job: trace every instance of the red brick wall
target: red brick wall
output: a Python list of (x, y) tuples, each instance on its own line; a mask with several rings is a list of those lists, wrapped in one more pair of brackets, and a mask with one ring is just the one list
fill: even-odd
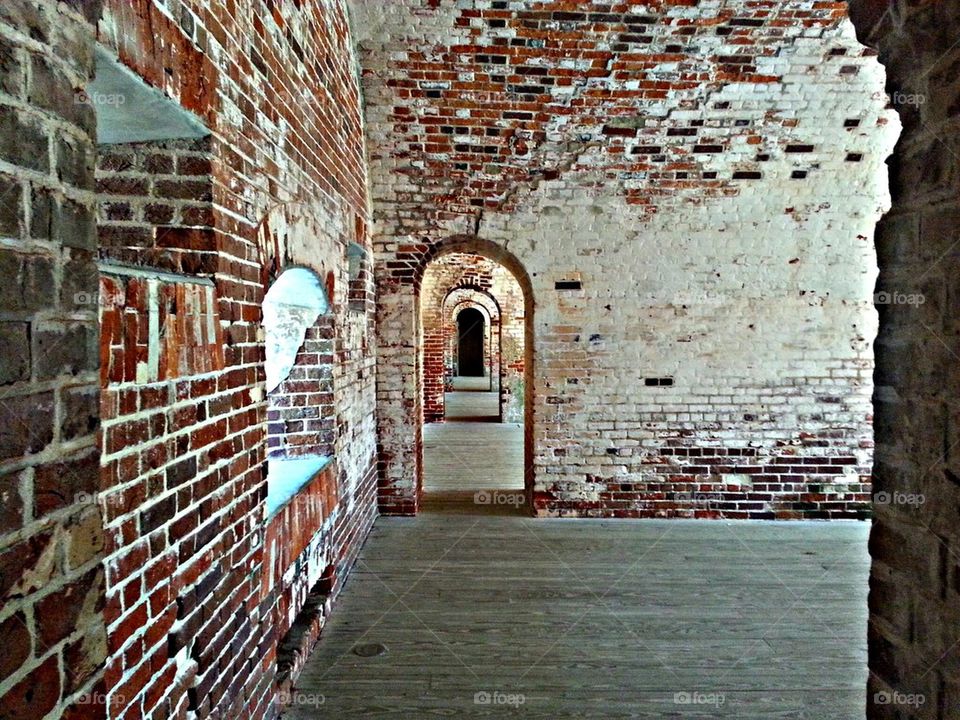
[(76, 4), (42, 1), (0, 3), (0, 273), (3, 279), (0, 295), (0, 520), (0, 715), (11, 718), (69, 717), (104, 718), (102, 670), (106, 652), (104, 621), (103, 525), (96, 503), (98, 486), (97, 327), (96, 308), (97, 286), (93, 156), (94, 115), (91, 106), (78, 101), (77, 92), (93, 73), (90, 51), (91, 27)]
[(218, 269), (214, 223), (211, 139), (197, 140), (180, 140), (125, 144), (101, 145), (97, 161), (98, 229), (100, 257), (125, 265), (144, 266), (191, 274), (210, 275)]
[(843, 2), (654, 2), (643, 5), (609, 2), (454, 3), (401, 0), (387, 4), (357, 2), (352, 6), (363, 68), (378, 268), (380, 421), (383, 471), (381, 494), (393, 509), (416, 507), (419, 448), (415, 440), (422, 404), (416, 382), (395, 379), (416, 365), (417, 328), (407, 320), (416, 308), (417, 281), (430, 259), (461, 240), (513, 259), (529, 285), (537, 316), (528, 347), (538, 361), (529, 392), (535, 403), (532, 498), (537, 514), (607, 516), (866, 517), (871, 459), (872, 340), (875, 332), (873, 230), (888, 198), (884, 162), (898, 129), (883, 92), (884, 75), (873, 51), (856, 42)]
[(335, 427), (333, 400), (333, 371), (335, 327), (331, 315), (321, 315), (311, 328), (307, 329), (305, 338), (289, 375), (279, 386), (268, 394), (267, 420), (268, 424), (268, 456), (289, 457), (301, 455), (316, 455), (329, 456), (333, 454)]
[[(131, 317), (107, 337), (103, 471), (105, 488), (101, 501), (107, 525), (109, 660), (107, 672), (112, 717), (168, 716), (267, 717), (276, 713), (277, 643), (314, 590), (333, 602), (376, 514), (372, 314), (367, 312), (373, 283), (369, 270), (353, 278), (347, 255), (351, 243), (369, 250), (366, 182), (358, 91), (344, 5), (338, 2), (302, 8), (295, 2), (178, 3), (173, 18), (165, 5), (149, 0), (108, 2), (99, 25), (99, 39), (138, 74), (199, 117), (213, 131), (208, 139), (103, 148), (99, 165), (102, 258), (158, 275), (159, 294), (176, 298), (176, 323), (201, 333), (192, 337), (163, 335), (158, 348), (151, 348), (148, 320), (128, 280), (122, 309), (103, 303), (104, 325), (112, 327), (111, 312)], [(261, 304), (270, 282), (290, 265), (307, 266), (325, 280), (332, 309), (308, 340), (329, 369), (326, 390), (314, 396), (323, 426), (286, 439), (307, 438), (334, 460), (321, 480), (322, 511), (313, 513), (311, 484), (274, 518), (273, 543), (293, 531), (284, 564), (299, 567), (322, 560), (322, 575), (279, 584), (267, 546), (264, 464), (268, 431)], [(158, 376), (136, 374), (143, 360), (173, 344), (180, 362)], [(215, 335), (203, 334), (208, 320), (217, 328)], [(208, 346), (214, 338), (221, 340), (219, 355)]]
[(267, 521), (261, 594), (262, 607), (270, 608), (270, 632), (278, 641), (277, 683), (282, 692), (289, 690), (291, 682), (295, 680), (329, 615), (334, 566), (329, 555), (332, 528), (328, 521), (338, 503), (336, 465), (329, 464), (305, 485), (301, 492)]

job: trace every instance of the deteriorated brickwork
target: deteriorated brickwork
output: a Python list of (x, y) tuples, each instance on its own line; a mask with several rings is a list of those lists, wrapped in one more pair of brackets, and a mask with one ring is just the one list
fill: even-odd
[[(113, 383), (147, 383), (223, 370), (224, 366), (223, 334), (215, 306), (213, 285), (186, 278), (180, 280), (105, 274), (100, 277), (100, 324), (101, 328), (100, 355), (101, 388)], [(108, 414), (113, 419), (121, 409), (109, 407)], [(115, 400), (111, 397), (106, 400), (108, 406)]]
[(960, 505), (960, 465), (957, 358), (960, 348), (957, 320), (960, 302), (956, 291), (960, 241), (960, 122), (960, 92), (958, 88), (960, 13), (955, 3), (851, 2), (851, 13), (863, 41), (877, 47), (889, 76), (889, 90), (905, 128), (891, 166), (892, 209), (877, 229), (877, 248), (881, 272), (877, 290), (885, 297), (924, 296), (923, 304), (880, 304), (880, 333), (877, 341), (876, 406), (875, 519), (870, 545), (873, 562), (870, 584), (870, 603), (868, 716), (873, 720), (947, 720), (957, 717), (960, 706), (960, 650), (957, 646), (960, 538), (956, 516)]
[(275, 683), (281, 694), (288, 693), (318, 637), (330, 612), (336, 568), (331, 555), (331, 519), (338, 503), (335, 464), (327, 466), (302, 489), (295, 498), (267, 520), (261, 593), (261, 600), (270, 613), (268, 624), (278, 643)]
[(286, 380), (268, 394), (268, 457), (290, 457), (302, 455), (332, 456), (335, 436), (333, 397), (334, 326), (332, 316), (322, 315), (308, 330), (293, 367)]
[(872, 52), (857, 43), (841, 2), (653, 2), (642, 5), (607, 2), (352, 2), (364, 74), (379, 286), (381, 493), (392, 511), (416, 506), (418, 400), (410, 373), (417, 361), (410, 318), (423, 265), (448, 238), (471, 239), (511, 259), (530, 279), (536, 315), (533, 325), (534, 403), (532, 500), (539, 515), (808, 518), (863, 517), (867, 510), (872, 442), (871, 420), (874, 254), (871, 235), (886, 200), (884, 161), (899, 127), (884, 95), (884, 75)]
[(0, 319), (0, 644), (0, 715), (11, 718), (104, 717), (102, 669), (107, 650), (104, 624), (103, 527), (95, 499), (98, 488), (97, 346), (93, 109), (75, 101), (75, 89), (84, 85), (93, 72), (89, 22), (63, 2), (0, 3)]
[[(109, 333), (103, 397), (105, 411), (102, 506), (108, 532), (108, 699), (111, 717), (267, 717), (276, 713), (277, 645), (312, 591), (332, 603), (376, 513), (372, 315), (363, 311), (370, 295), (370, 274), (352, 275), (347, 248), (369, 249), (366, 184), (358, 89), (344, 6), (336, 1), (303, 7), (291, 1), (265, 5), (256, 0), (227, 3), (110, 0), (99, 23), (99, 39), (139, 75), (196, 115), (213, 131), (209, 139), (103, 147), (98, 169), (102, 244), (105, 282), (126, 277), (122, 308), (101, 302), (104, 326), (116, 310), (126, 331)], [(289, 265), (307, 266), (324, 279), (332, 310), (308, 342), (318, 343), (331, 373), (322, 379), (326, 390), (312, 398), (324, 415), (319, 431), (286, 436), (297, 443), (310, 435), (334, 461), (268, 522), (265, 516), (267, 428), (261, 303), (269, 284)], [(196, 363), (196, 346), (220, 335), (222, 354), (206, 353), (207, 365)], [(149, 308), (154, 295), (160, 303), (156, 324)]]
[(191, 274), (210, 275), (217, 270), (216, 240), (214, 230), (212, 160), (209, 150), (210, 139), (170, 141), (100, 146), (97, 161), (98, 222), (99, 254), (101, 259), (125, 265), (144, 266)]
[[(837, 160), (821, 139), (824, 129), (801, 124), (798, 104), (817, 102), (814, 94), (841, 96), (818, 101), (858, 109), (876, 88), (876, 74), (851, 36), (844, 2), (757, 3), (729, 0), (704, 4), (663, 0), (637, 5), (596, 1), (576, 4), (567, 2), (494, 3), (484, 0), (462, 3), (408, 0), (389, 4), (355, 2), (356, 31), (371, 82), (370, 136), (392, 150), (372, 157), (374, 168), (394, 171), (417, 189), (401, 187), (389, 199), (392, 230), (398, 234), (445, 228), (454, 215), (476, 218), (481, 210), (515, 210), (539, 185), (590, 169), (593, 190), (610, 183), (627, 202), (654, 214), (665, 206), (731, 195), (763, 178), (790, 178), (794, 171), (821, 175), (823, 159)], [(803, 71), (824, 62), (815, 91)], [(845, 148), (862, 153), (870, 148), (853, 134)], [(388, 156), (422, 159), (418, 164), (398, 165), (387, 162)], [(831, 135), (843, 136), (843, 116)], [(855, 111), (849, 119), (867, 120)]]

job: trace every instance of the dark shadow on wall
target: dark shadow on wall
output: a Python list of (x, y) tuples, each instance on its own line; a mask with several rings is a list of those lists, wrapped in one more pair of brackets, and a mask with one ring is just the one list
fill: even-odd
[(466, 308), (457, 315), (458, 335), (458, 375), (466, 377), (485, 377), (485, 334), (487, 329), (485, 318), (481, 312), (473, 308)]
[(877, 228), (876, 244), (880, 270), (876, 297), (923, 297), (923, 303), (878, 303), (880, 329), (876, 343), (874, 517), (870, 541), (872, 567), (870, 579), (868, 649), (870, 671), (867, 696), (867, 716), (873, 720), (947, 720), (957, 717), (960, 704), (960, 645), (957, 634), (957, 597), (960, 592), (958, 514), (960, 506), (960, 459), (956, 400), (960, 391), (958, 371), (960, 296), (957, 291), (957, 247), (960, 240), (960, 133), (960, 86), (956, 83), (960, 55), (960, 7), (955, 3), (890, 0), (852, 0), (849, 9), (861, 42), (877, 49), (888, 74), (888, 90), (905, 128), (890, 163), (892, 206)]

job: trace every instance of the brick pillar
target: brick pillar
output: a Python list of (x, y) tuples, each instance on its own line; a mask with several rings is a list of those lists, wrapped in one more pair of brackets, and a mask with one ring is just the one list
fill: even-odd
[[(377, 330), (378, 356), (377, 372), (378, 434), (378, 504), (382, 514), (416, 514), (422, 486), (419, 456), (422, 445), (422, 381), (419, 368), (419, 308), (413, 285), (383, 282), (379, 287), (377, 300), (378, 316)], [(413, 338), (414, 343), (398, 342), (394, 338)]]
[[(855, 0), (849, 9), (862, 41), (877, 48), (888, 73), (888, 89), (905, 128), (891, 163), (892, 209), (879, 225), (876, 240), (881, 273), (878, 285), (880, 332), (876, 346), (877, 360), (875, 406), (876, 452), (874, 483), (875, 517), (871, 541), (868, 718), (955, 719), (960, 705), (960, 639), (958, 606), (960, 551), (957, 516), (960, 502), (960, 417), (957, 413), (960, 297), (957, 291), (957, 265), (960, 258), (960, 143), (960, 87), (956, 82), (960, 48), (956, 44), (960, 26), (960, 10), (955, 3), (922, 3)], [(923, 302), (887, 302), (891, 298), (923, 297)]]

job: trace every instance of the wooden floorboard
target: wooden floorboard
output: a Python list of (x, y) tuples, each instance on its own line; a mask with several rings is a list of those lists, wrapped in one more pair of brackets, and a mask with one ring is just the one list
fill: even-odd
[[(521, 425), (496, 423), (447, 421), (424, 426), (424, 487), (426, 492), (443, 491), (517, 490), (522, 493), (524, 485), (523, 434)], [(465, 393), (476, 395), (483, 393)]]
[[(471, 515), (437, 504), (417, 518), (379, 518), (293, 697), (289, 718), (688, 718), (860, 720), (864, 714), (866, 653), (867, 523), (782, 523), (703, 521), (537, 520), (520, 516)], [(377, 643), (387, 647), (384, 655), (363, 658), (353, 650)]]
[(466, 421), (497, 422), (499, 418), (499, 394), (495, 392), (479, 392), (473, 391), (465, 392), (456, 391), (445, 393), (445, 420)]

